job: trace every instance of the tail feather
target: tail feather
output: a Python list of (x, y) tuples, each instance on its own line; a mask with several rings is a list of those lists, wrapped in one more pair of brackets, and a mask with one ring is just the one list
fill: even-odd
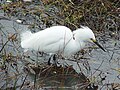
[(20, 36), (21, 38), (21, 42), (29, 38), (29, 36), (30, 38), (32, 34), (31, 31), (26, 31), (22, 32)]
[(20, 34), (21, 40), (21, 47), (24, 48), (24, 52), (27, 52), (28, 51), (28, 47), (27, 46), (29, 45), (26, 44), (26, 40), (30, 38), (32, 34), (31, 31), (25, 31)]

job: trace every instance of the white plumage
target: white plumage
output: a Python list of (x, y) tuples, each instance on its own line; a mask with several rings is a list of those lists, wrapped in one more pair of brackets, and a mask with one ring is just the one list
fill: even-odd
[(42, 30), (36, 33), (31, 33), (30, 31), (26, 31), (21, 34), (21, 47), (25, 49), (26, 50), (31, 50), (40, 51), (42, 52), (54, 54), (59, 53), (66, 57), (69, 57), (82, 49), (83, 49), (86, 43), (86, 42), (90, 41), (91, 43), (91, 41), (96, 42), (94, 34), (90, 28), (82, 26), (82, 28), (80, 28), (72, 32), (70, 29), (64, 26), (53, 26), (49, 28), (47, 28), (44, 30)]

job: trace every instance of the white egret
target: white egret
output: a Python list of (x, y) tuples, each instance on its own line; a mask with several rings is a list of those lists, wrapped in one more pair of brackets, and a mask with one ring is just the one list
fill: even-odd
[(93, 42), (97, 45), (104, 51), (106, 50), (101, 46), (97, 42), (95, 38), (94, 34), (91, 29), (86, 26), (82, 26), (76, 30), (72, 32), (70, 29), (64, 26), (53, 26), (49, 28), (47, 28), (44, 30), (42, 30), (36, 33), (31, 33), (30, 31), (26, 31), (21, 34), (21, 47), (25, 49), (25, 51), (30, 50), (40, 51), (43, 52), (53, 54), (58, 54), (56, 53), (62, 54), (63, 57), (69, 57), (74, 54), (76, 53), (85, 47), (85, 44), (88, 42)]

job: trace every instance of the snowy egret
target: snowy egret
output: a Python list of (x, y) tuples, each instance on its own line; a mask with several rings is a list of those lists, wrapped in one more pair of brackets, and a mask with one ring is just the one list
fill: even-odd
[(30, 50), (40, 51), (43, 52), (51, 54), (56, 54), (58, 53), (63, 55), (63, 57), (69, 57), (74, 54), (76, 53), (85, 47), (85, 44), (88, 42), (93, 42), (97, 45), (104, 51), (106, 50), (96, 41), (94, 34), (91, 29), (86, 26), (80, 26), (82, 27), (72, 32), (68, 27), (62, 26), (53, 26), (49, 28), (47, 28), (44, 30), (42, 30), (36, 33), (31, 33), (30, 31), (26, 31), (22, 33), (21, 34), (21, 47), (25, 49), (25, 51)]

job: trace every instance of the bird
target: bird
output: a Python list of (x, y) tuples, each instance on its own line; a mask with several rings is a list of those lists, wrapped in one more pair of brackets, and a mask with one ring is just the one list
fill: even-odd
[(66, 26), (58, 25), (59, 26), (54, 26), (47, 28), (43, 30), (38, 31), (40, 32), (32, 33), (32, 32), (27, 30), (21, 33), (20, 38), (21, 36), (21, 47), (24, 48), (24, 52), (28, 51), (29, 50), (33, 50), (47, 53), (51, 55), (54, 54), (60, 54), (64, 57), (70, 58), (68, 57), (70, 57), (85, 47), (86, 43), (91, 42), (93, 42), (94, 43), (104, 51), (106, 51), (97, 41), (93, 32), (89, 27), (85, 26), (81, 26), (81, 28), (79, 28), (73, 31), (67, 27)]

